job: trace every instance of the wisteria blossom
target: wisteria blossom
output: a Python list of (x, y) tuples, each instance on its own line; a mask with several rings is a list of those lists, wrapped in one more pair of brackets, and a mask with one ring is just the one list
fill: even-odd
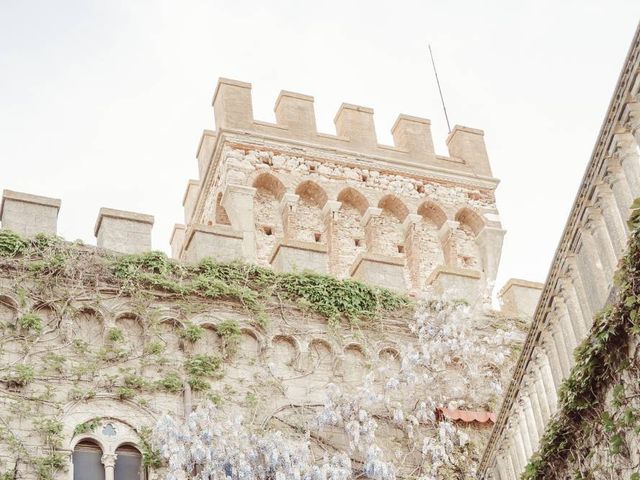
[[(438, 408), (459, 406), (463, 401), (434, 387), (453, 366), (466, 378), (476, 377), (499, 393), (501, 389), (500, 380), (481, 370), (478, 365), (501, 365), (509, 353), (508, 343), (512, 340), (506, 331), (487, 337), (472, 334), (471, 310), (463, 303), (430, 299), (419, 304), (410, 327), (415, 340), (403, 347), (399, 371), (392, 374), (384, 367), (375, 368), (365, 375), (357, 388), (342, 388), (334, 383), (326, 386), (323, 406), (290, 433), (270, 429), (258, 429), (210, 404), (200, 405), (183, 423), (166, 416), (156, 426), (154, 441), (167, 465), (167, 480), (200, 479), (205, 480), (343, 480), (356, 477), (377, 480), (395, 480), (400, 473), (424, 480), (442, 478), (442, 471), (462, 472), (458, 478), (475, 478), (473, 462), (469, 455), (469, 436), (453, 423), (436, 415)], [(313, 446), (317, 442), (343, 446), (330, 453)]]

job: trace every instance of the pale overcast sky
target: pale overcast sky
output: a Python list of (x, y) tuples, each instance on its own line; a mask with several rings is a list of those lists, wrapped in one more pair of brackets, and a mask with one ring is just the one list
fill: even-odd
[(332, 118), (342, 101), (373, 107), (379, 142), (391, 143), (390, 129), (399, 112), (431, 118), (437, 152), (445, 154), (446, 127), (426, 47), (432, 43), (452, 124), (483, 128), (494, 173), (501, 181), (496, 196), (506, 234), (498, 286), (512, 276), (543, 282), (640, 15), (640, 0), (416, 1), (263, 1), (60, 0), (56, 1), (0, 0), (0, 187), (63, 199), (58, 232), (67, 239), (95, 243), (92, 230), (100, 206), (154, 214), (153, 248), (168, 251), (172, 224), (182, 222), (182, 197), (188, 178), (197, 178), (195, 153), (202, 129), (214, 128), (211, 100), (218, 76), (252, 82), (255, 118), (273, 122), (273, 105), (280, 89), (314, 95), (319, 129), (334, 133)]

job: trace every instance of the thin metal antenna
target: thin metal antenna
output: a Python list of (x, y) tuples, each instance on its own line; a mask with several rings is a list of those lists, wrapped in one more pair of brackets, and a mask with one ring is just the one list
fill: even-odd
[(449, 120), (444, 100), (439, 80), (435, 63), (432, 51), (430, 44), (428, 46), (432, 64), (440, 96), (448, 129), (448, 132), (451, 133), (451, 129)]

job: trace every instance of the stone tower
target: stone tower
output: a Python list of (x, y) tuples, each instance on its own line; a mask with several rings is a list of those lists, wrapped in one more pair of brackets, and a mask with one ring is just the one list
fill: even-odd
[(272, 267), (278, 271), (313, 270), (343, 278), (349, 277), (415, 294), (431, 285), (436, 291), (473, 300), (492, 291), (500, 258), (503, 235), (494, 195), (498, 182), (492, 175), (482, 131), (456, 125), (446, 140), (449, 156), (435, 155), (429, 120), (400, 114), (392, 129), (394, 146), (378, 144), (371, 108), (343, 103), (335, 117), (336, 134), (317, 132), (313, 97), (282, 90), (274, 105), (276, 124), (253, 119), (251, 84), (220, 78), (213, 99), (216, 131), (204, 130), (197, 153), (200, 179), (189, 181), (183, 200), (185, 221), (175, 226), (171, 239), (173, 257), (192, 262), (208, 256), (220, 261), (242, 260)]

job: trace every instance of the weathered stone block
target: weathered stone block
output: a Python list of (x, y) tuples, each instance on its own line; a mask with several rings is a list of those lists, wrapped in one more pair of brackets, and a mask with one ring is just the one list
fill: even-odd
[(270, 264), (275, 271), (282, 272), (288, 272), (310, 270), (324, 274), (328, 273), (328, 256), (326, 244), (313, 243), (293, 240), (279, 241), (275, 246), (270, 259)]
[(61, 201), (57, 199), (8, 190), (4, 190), (1, 204), (0, 205), (0, 220), (2, 223), (2, 228), (11, 230), (21, 235), (28, 237), (32, 237), (39, 233), (44, 233), (54, 235), (57, 233), (57, 219)]
[(151, 231), (154, 221), (154, 216), (143, 214), (106, 208), (101, 208), (99, 214), (95, 227), (94, 232), (97, 239), (97, 247), (129, 254), (134, 253), (138, 253), (151, 250)]
[(405, 292), (407, 288), (404, 276), (404, 269), (405, 259), (402, 257), (391, 257), (383, 255), (368, 253), (364, 253), (359, 255), (353, 265), (350, 273), (353, 278), (369, 284), (401, 292)]
[(520, 279), (509, 279), (505, 285), (498, 294), (498, 296), (502, 304), (502, 310), (508, 313), (520, 315), (532, 318), (538, 303), (544, 285), (541, 283), (528, 281)]
[(183, 254), (184, 260), (191, 262), (198, 262), (204, 258), (208, 257), (220, 262), (229, 262), (235, 260), (239, 260), (243, 258), (243, 233), (235, 230), (228, 226), (216, 226), (194, 225), (187, 230), (185, 240)]
[(482, 292), (481, 285), (481, 273), (475, 270), (455, 268), (441, 266), (436, 268), (428, 278), (426, 283), (431, 286), (436, 294), (441, 295), (448, 299), (455, 300), (465, 300), (472, 305), (477, 302)]

